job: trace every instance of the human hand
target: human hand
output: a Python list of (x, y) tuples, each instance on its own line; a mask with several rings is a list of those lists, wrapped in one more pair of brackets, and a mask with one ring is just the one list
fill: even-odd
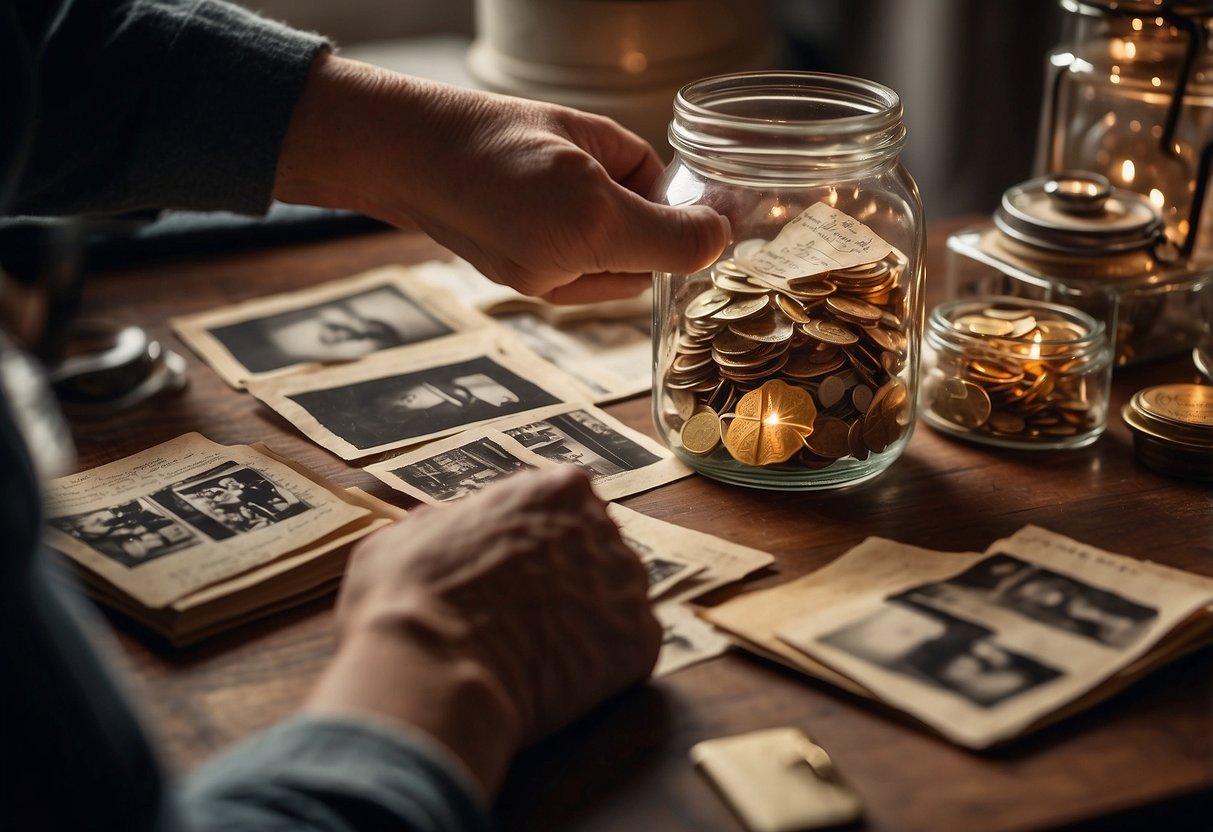
[(484, 93), (407, 77), (329, 55), (318, 58), (287, 133), (279, 163), (276, 195), (280, 200), (352, 209), (403, 227), (416, 225), (494, 280), (555, 302), (574, 303), (634, 295), (650, 284), (652, 270), (687, 274), (709, 265), (730, 239), (727, 220), (706, 206), (672, 208), (646, 200), (663, 166), (648, 143), (609, 119), (550, 104)]
[(563, 726), (608, 697), (647, 676), (655, 663), (662, 633), (649, 608), (645, 569), (622, 539), (580, 470), (564, 467), (556, 471), (527, 472), (451, 506), (420, 511), (362, 543), (352, 557), (338, 605), (340, 644), (337, 656), (320, 681), (306, 708), (315, 713), (364, 713), (419, 728), (456, 753), (491, 796), (497, 788), (512, 755), (521, 746)]

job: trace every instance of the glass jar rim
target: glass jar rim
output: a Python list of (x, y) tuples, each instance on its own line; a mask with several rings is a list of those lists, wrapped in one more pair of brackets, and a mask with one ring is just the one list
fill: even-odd
[[(999, 341), (1012, 344), (1039, 345), (1053, 347), (1071, 347), (1081, 353), (1107, 348), (1106, 329), (1104, 322), (1076, 308), (1056, 303), (1012, 296), (993, 295), (987, 296), (955, 299), (941, 303), (932, 309), (927, 319), (926, 334), (965, 344), (979, 344), (988, 349), (999, 351), (990, 341)], [(1020, 308), (1029, 312), (1046, 311), (1083, 326), (1086, 330), (1086, 334), (1078, 338), (1035, 341), (1021, 337), (999, 336), (995, 338), (958, 329), (953, 326), (954, 319), (971, 310), (978, 311), (992, 306), (1004, 306)]]
[[(801, 71), (755, 71), (713, 76), (688, 83), (679, 90), (674, 101), (675, 119), (680, 117), (694, 122), (761, 131), (765, 133), (786, 133), (802, 136), (806, 133), (836, 136), (840, 134), (879, 131), (900, 124), (904, 115), (901, 97), (889, 87), (863, 78), (833, 73)], [(792, 92), (803, 98), (807, 94), (830, 95), (832, 103), (840, 108), (850, 105), (853, 114), (814, 118), (775, 119), (725, 112), (718, 108), (721, 103), (735, 101), (742, 95), (767, 98)]]

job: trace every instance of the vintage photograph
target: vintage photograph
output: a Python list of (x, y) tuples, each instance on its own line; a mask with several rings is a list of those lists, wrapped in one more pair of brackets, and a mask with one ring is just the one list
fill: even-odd
[(934, 600), (946, 603), (949, 598), (963, 596), (1011, 610), (1039, 623), (1091, 639), (1109, 647), (1121, 649), (1129, 647), (1144, 635), (1159, 615), (1158, 609), (1131, 601), (1122, 595), (1094, 587), (1087, 583), (1004, 553), (997, 553), (947, 581), (923, 585), (898, 596), (910, 601), (929, 604)]
[(593, 478), (609, 476), (625, 471), (634, 470), (659, 462), (661, 458), (585, 410), (575, 410), (557, 414), (527, 425), (502, 430), (533, 453), (559, 463), (576, 465)]
[(210, 329), (209, 333), (252, 373), (261, 373), (301, 363), (347, 361), (381, 350), (451, 334), (453, 330), (425, 311), (394, 285), (385, 285), (342, 298), (299, 309)]
[(274, 483), (257, 471), (231, 462), (183, 482), (176, 483), (151, 495), (151, 499), (174, 512), (216, 540), (267, 527), (310, 510), (311, 506), (286, 489)]
[(438, 502), (454, 500), (475, 492), (486, 486), (532, 466), (516, 458), (496, 442), (486, 437), (481, 437), (461, 446), (403, 466), (389, 469), (389, 473)]
[(992, 630), (938, 611), (890, 601), (863, 618), (818, 638), (823, 643), (870, 663), (960, 696), (979, 708), (991, 708), (1064, 675), (1062, 671), (1009, 649), (999, 643)]
[(382, 351), (428, 341), (483, 327), (490, 320), (439, 288), (433, 287), (402, 267), (386, 267), (300, 291), (262, 297), (202, 313), (174, 318), (171, 323), (176, 333), (228, 383), (239, 388), (253, 380), (279, 375), (301, 367), (349, 362)]
[(517, 375), (487, 356), (480, 357), (415, 372), (368, 380), (352, 384), (294, 394), (287, 397), (309, 413), (319, 424), (357, 449), (369, 449), (394, 443), (404, 444), (465, 426), (557, 403), (559, 399), (539, 386)]
[(49, 518), (49, 524), (116, 562), (128, 568), (136, 567), (172, 553), (198, 545), (203, 540), (197, 532), (166, 513), (163, 509), (144, 498), (137, 498), (113, 506), (78, 514)]

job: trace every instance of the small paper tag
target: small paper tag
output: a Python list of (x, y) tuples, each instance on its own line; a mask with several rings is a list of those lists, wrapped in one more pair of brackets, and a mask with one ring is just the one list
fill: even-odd
[(781, 832), (842, 825), (856, 821), (863, 813), (859, 797), (840, 778), (827, 753), (797, 728), (785, 727), (764, 730), (701, 742), (691, 748), (691, 760), (704, 771), (752, 832)]
[(784, 226), (776, 237), (738, 260), (743, 268), (783, 279), (797, 279), (874, 262), (888, 255), (894, 248), (860, 221), (822, 202), (810, 206)]

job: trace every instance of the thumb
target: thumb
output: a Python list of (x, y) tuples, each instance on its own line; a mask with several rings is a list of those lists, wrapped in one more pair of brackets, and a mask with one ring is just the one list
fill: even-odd
[(603, 257), (602, 270), (612, 272), (634, 272), (657, 271), (689, 274), (705, 268), (718, 258), (730, 240), (731, 231), (728, 219), (705, 205), (670, 207), (651, 202), (637, 195), (623, 202), (623, 214), (619, 219), (619, 234)]

